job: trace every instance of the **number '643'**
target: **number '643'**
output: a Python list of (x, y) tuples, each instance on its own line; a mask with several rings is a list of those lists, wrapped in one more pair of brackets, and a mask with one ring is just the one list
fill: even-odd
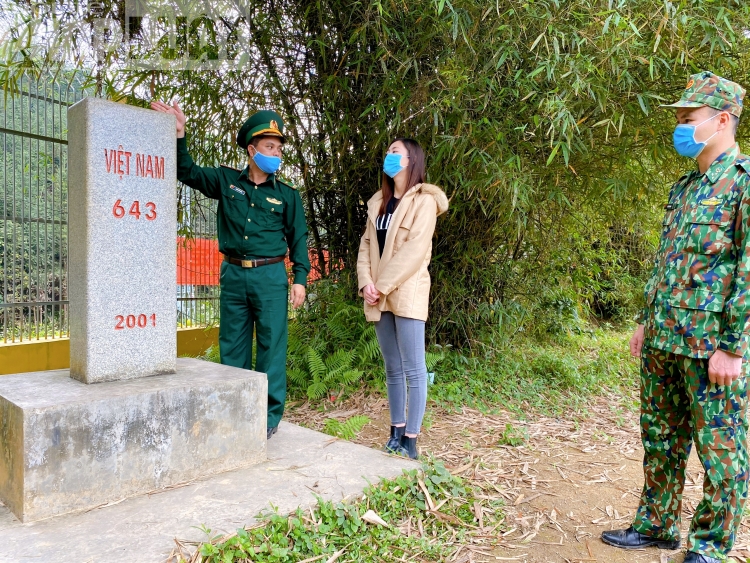
[[(141, 209), (141, 203), (137, 200), (132, 203), (127, 213), (121, 199), (118, 199), (113, 206), (113, 213), (114, 217), (119, 219), (124, 218), (126, 214), (135, 217), (135, 219), (140, 219), (142, 214)], [(148, 202), (144, 205), (147, 211), (143, 214), (145, 219), (151, 221), (157, 218), (156, 204), (153, 202)]]

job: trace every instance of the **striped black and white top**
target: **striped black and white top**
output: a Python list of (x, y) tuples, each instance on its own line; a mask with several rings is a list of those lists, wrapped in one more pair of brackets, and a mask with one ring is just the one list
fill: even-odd
[(383, 250), (385, 245), (385, 241), (387, 233), (394, 211), (400, 200), (392, 196), (386, 207), (386, 213), (378, 217), (376, 223), (376, 231), (378, 240), (380, 256), (382, 257)]

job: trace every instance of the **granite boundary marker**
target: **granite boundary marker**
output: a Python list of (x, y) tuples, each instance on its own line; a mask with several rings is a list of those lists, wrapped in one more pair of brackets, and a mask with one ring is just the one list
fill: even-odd
[(68, 109), (69, 173), (71, 369), (0, 376), (0, 500), (24, 523), (92, 508), (190, 480), (253, 465), (266, 460), (267, 375), (261, 373), (193, 359), (176, 359), (176, 175), (175, 124), (172, 116), (88, 97)]
[(71, 376), (85, 383), (92, 383), (175, 372), (176, 356), (176, 246), (176, 170), (174, 138), (175, 121), (173, 116), (94, 98), (85, 98), (69, 108), (69, 236), (70, 364)]

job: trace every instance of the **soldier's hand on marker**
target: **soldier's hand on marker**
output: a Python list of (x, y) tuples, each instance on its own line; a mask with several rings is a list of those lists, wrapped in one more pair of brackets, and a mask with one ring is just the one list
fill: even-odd
[(304, 285), (300, 284), (293, 284), (290, 298), (292, 305), (295, 309), (299, 307), (304, 303), (306, 294), (306, 289)]
[(629, 342), (630, 352), (633, 357), (640, 358), (644, 339), (644, 324), (639, 324)]
[(371, 306), (375, 306), (379, 301), (381, 293), (377, 289), (374, 284), (369, 284), (363, 288), (363, 292), (364, 298), (367, 304)]
[(740, 377), (742, 366), (743, 357), (728, 353), (722, 350), (717, 350), (710, 358), (708, 364), (708, 373), (710, 382), (720, 385), (731, 385), (733, 381)]
[(151, 107), (153, 110), (174, 115), (176, 119), (176, 137), (181, 138), (185, 136), (185, 131), (186, 117), (175, 100), (171, 106), (160, 101), (151, 101)]

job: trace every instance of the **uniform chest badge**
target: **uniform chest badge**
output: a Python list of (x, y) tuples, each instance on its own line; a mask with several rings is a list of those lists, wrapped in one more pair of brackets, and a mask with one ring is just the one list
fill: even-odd
[(720, 205), (722, 202), (722, 198), (713, 197), (711, 198), (707, 198), (700, 201), (700, 205), (707, 206), (713, 206)]
[(282, 201), (277, 200), (273, 198), (267, 197), (267, 201), (275, 205), (281, 205), (282, 203)]
[(230, 185), (230, 189), (242, 195), (246, 195), (246, 192), (240, 188), (239, 188), (234, 185)]

